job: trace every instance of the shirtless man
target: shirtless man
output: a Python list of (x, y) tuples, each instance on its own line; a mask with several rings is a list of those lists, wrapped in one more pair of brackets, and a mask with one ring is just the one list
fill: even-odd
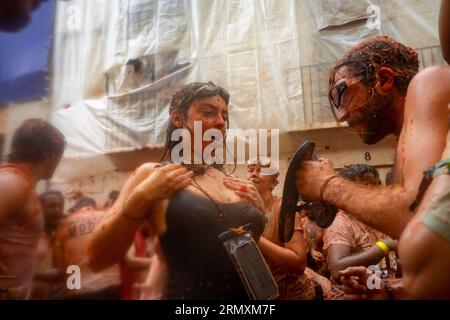
[[(450, 178), (447, 165), (447, 170), (445, 175), (445, 165), (436, 171), (441, 170), (441, 174), (434, 177), (420, 204), (417, 212), (406, 227), (399, 241), (399, 254), (402, 262), (403, 278), (399, 279), (382, 290), (375, 290), (369, 291), (366, 284), (369, 274), (365, 267), (350, 267), (340, 272), (344, 290), (348, 293), (349, 298), (360, 299), (372, 298), (385, 299), (389, 297), (396, 299), (450, 299), (450, 275), (448, 271), (450, 267), (450, 199), (449, 195), (450, 185)], [(442, 0), (440, 13), (439, 30), (443, 56), (450, 63), (450, 0)], [(446, 146), (439, 160), (448, 162), (450, 157), (450, 135), (447, 128), (447, 137)], [(440, 120), (450, 124), (450, 98), (442, 102), (448, 110), (447, 114)], [(436, 85), (426, 87), (422, 94), (426, 92), (425, 96), (431, 96), (436, 93)], [(449, 67), (435, 70), (441, 72), (445, 69), (448, 75)], [(448, 79), (444, 86), (449, 84)]]
[(55, 298), (51, 296), (59, 289), (58, 285), (62, 284), (65, 276), (65, 271), (54, 267), (53, 250), (53, 245), (56, 231), (64, 212), (64, 197), (60, 191), (50, 190), (40, 195), (40, 200), (45, 220), (45, 226), (44, 231), (38, 242), (37, 251), (36, 269), (33, 281), (33, 285), (30, 299), (35, 300), (45, 300)]
[(335, 205), (364, 223), (394, 238), (398, 239), (412, 216), (411, 205), (416, 198), (424, 169), (439, 161), (445, 146), (445, 140), (449, 127), (447, 119), (447, 105), (450, 100), (450, 68), (446, 66), (435, 66), (427, 68), (418, 73), (418, 56), (414, 50), (401, 44), (386, 36), (379, 36), (363, 42), (351, 49), (333, 69), (330, 76), (330, 100), (336, 119), (340, 122), (347, 121), (350, 127), (355, 129), (365, 144), (375, 144), (388, 135), (393, 133), (398, 139), (394, 175), (395, 184), (387, 187), (379, 186), (365, 186), (336, 176), (331, 160), (323, 160), (318, 162), (303, 161), (296, 174), (297, 191), (302, 195), (312, 200), (324, 200)]
[(12, 151), (8, 158), (8, 162), (0, 166), (0, 192), (1, 196), (0, 203), (0, 299), (28, 299), (35, 266), (37, 244), (44, 227), (44, 219), (39, 201), (35, 191), (35, 187), (39, 180), (51, 178), (61, 158), (65, 145), (64, 136), (48, 122), (38, 119), (31, 119), (24, 122), (14, 133), (12, 144)]
[[(54, 245), (55, 263), (57, 267), (63, 270), (67, 270), (69, 266), (78, 266), (80, 269), (80, 288), (70, 288), (65, 285), (64, 292), (64, 298), (70, 300), (116, 300), (120, 299), (121, 284), (119, 267), (117, 264), (97, 273), (93, 272), (88, 264), (87, 245), (91, 238), (94, 229), (98, 223), (107, 212), (103, 210), (96, 209), (96, 204), (94, 199), (87, 197), (82, 197), (75, 205), (72, 209), (72, 213), (62, 220), (55, 237)], [(70, 276), (66, 274), (68, 281)]]

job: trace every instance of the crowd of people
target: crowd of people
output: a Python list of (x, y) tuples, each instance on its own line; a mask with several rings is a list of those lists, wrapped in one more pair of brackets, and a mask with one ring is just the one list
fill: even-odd
[[(81, 195), (72, 208), (64, 210), (65, 199), (61, 191), (49, 190), (38, 196), (35, 191), (37, 182), (51, 178), (64, 152), (66, 138), (50, 123), (37, 119), (26, 120), (14, 133), (11, 152), (0, 168), (0, 299), (249, 299), (248, 282), (258, 281), (245, 274), (245, 255), (231, 257), (217, 236), (229, 231), (234, 236), (242, 236), (248, 228), (257, 246), (251, 253), (261, 253), (267, 270), (277, 285), (277, 298), (285, 300), (362, 299), (450, 299), (450, 134), (450, 66), (435, 66), (419, 71), (418, 55), (413, 49), (387, 36), (378, 36), (362, 42), (349, 50), (330, 72), (329, 98), (332, 111), (338, 123), (346, 121), (360, 136), (364, 143), (375, 144), (391, 133), (398, 138), (395, 165), (384, 186), (376, 169), (366, 164), (352, 164), (336, 170), (330, 160), (302, 161), (296, 173), (296, 193), (313, 201), (323, 201), (336, 206), (339, 210), (332, 224), (326, 230), (317, 226), (307, 209), (297, 212), (292, 239), (284, 243), (278, 238), (281, 198), (272, 193), (279, 179), (279, 169), (270, 158), (260, 157), (248, 160), (246, 177), (233, 175), (220, 163), (208, 164), (176, 163), (172, 152), (177, 145), (169, 138), (177, 128), (194, 132), (194, 122), (201, 122), (202, 133), (214, 128), (226, 136), (230, 95), (212, 82), (187, 84), (175, 92), (170, 103), (165, 156), (160, 163), (144, 163), (133, 172), (119, 191), (112, 191), (101, 208), (94, 199)], [(441, 38), (444, 57), (449, 58), (448, 4), (444, 0), (441, 15)], [(201, 154), (210, 143), (203, 141)]]

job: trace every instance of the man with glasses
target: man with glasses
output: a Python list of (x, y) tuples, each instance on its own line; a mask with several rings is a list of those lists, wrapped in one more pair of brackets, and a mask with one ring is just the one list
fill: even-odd
[(355, 130), (366, 144), (375, 144), (391, 133), (398, 138), (394, 175), (395, 184), (387, 187), (379, 186), (364, 186), (337, 176), (330, 161), (303, 161), (296, 175), (297, 192), (311, 200), (322, 200), (333, 204), (362, 222), (397, 239), (413, 215), (413, 202), (417, 197), (424, 170), (439, 161), (445, 145), (445, 140), (449, 127), (447, 116), (447, 106), (450, 101), (450, 68), (446, 66), (435, 66), (427, 68), (418, 73), (418, 55), (413, 49), (402, 44), (387, 36), (379, 36), (365, 41), (350, 49), (331, 71), (329, 97), (332, 110), (337, 122), (347, 121), (348, 125)]

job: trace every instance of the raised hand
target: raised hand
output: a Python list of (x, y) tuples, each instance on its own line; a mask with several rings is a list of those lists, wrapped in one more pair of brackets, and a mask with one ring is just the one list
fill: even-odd
[(168, 198), (174, 193), (188, 186), (192, 180), (193, 172), (178, 164), (170, 164), (163, 167), (159, 167), (143, 176), (139, 172), (135, 175), (141, 177), (132, 191), (125, 201), (125, 209), (128, 215), (131, 216), (141, 211), (149, 205)]
[(239, 179), (240, 178), (225, 177), (223, 183), (228, 189), (233, 190), (236, 194), (250, 203), (264, 214), (265, 214), (265, 207), (264, 202), (258, 192), (254, 184), (247, 180)]

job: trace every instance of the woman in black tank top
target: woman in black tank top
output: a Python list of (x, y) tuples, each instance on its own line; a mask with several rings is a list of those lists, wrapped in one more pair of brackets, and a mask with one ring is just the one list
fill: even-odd
[[(116, 203), (110, 210), (110, 216), (98, 225), (89, 248), (89, 256), (93, 270), (101, 270), (120, 260), (130, 246), (139, 227), (145, 221), (149, 221), (159, 238), (156, 250), (158, 270), (151, 270), (151, 275), (158, 275), (155, 280), (159, 282), (163, 273), (166, 277), (162, 298), (169, 299), (247, 299), (246, 292), (227, 252), (218, 238), (219, 234), (232, 228), (237, 228), (251, 223), (254, 238), (257, 242), (265, 227), (264, 204), (255, 187), (249, 182), (237, 182), (227, 175), (220, 164), (207, 165), (201, 160), (199, 165), (190, 165), (170, 164), (163, 166), (159, 164), (145, 164), (138, 168), (125, 184)], [(224, 137), (228, 123), (228, 109), (229, 95), (225, 90), (210, 83), (192, 83), (182, 88), (174, 94), (170, 106), (170, 121), (167, 132), (166, 154), (171, 162), (181, 162), (179, 157), (197, 159), (211, 142), (202, 139), (205, 132), (211, 128)], [(178, 141), (171, 141), (171, 137), (176, 135), (176, 129), (182, 129), (191, 134), (190, 141), (188, 136), (183, 135), (182, 146), (186, 146), (181, 154)], [(240, 191), (235, 192), (225, 186), (231, 183), (239, 183), (243, 186)], [(193, 134), (201, 123), (201, 145)]]

